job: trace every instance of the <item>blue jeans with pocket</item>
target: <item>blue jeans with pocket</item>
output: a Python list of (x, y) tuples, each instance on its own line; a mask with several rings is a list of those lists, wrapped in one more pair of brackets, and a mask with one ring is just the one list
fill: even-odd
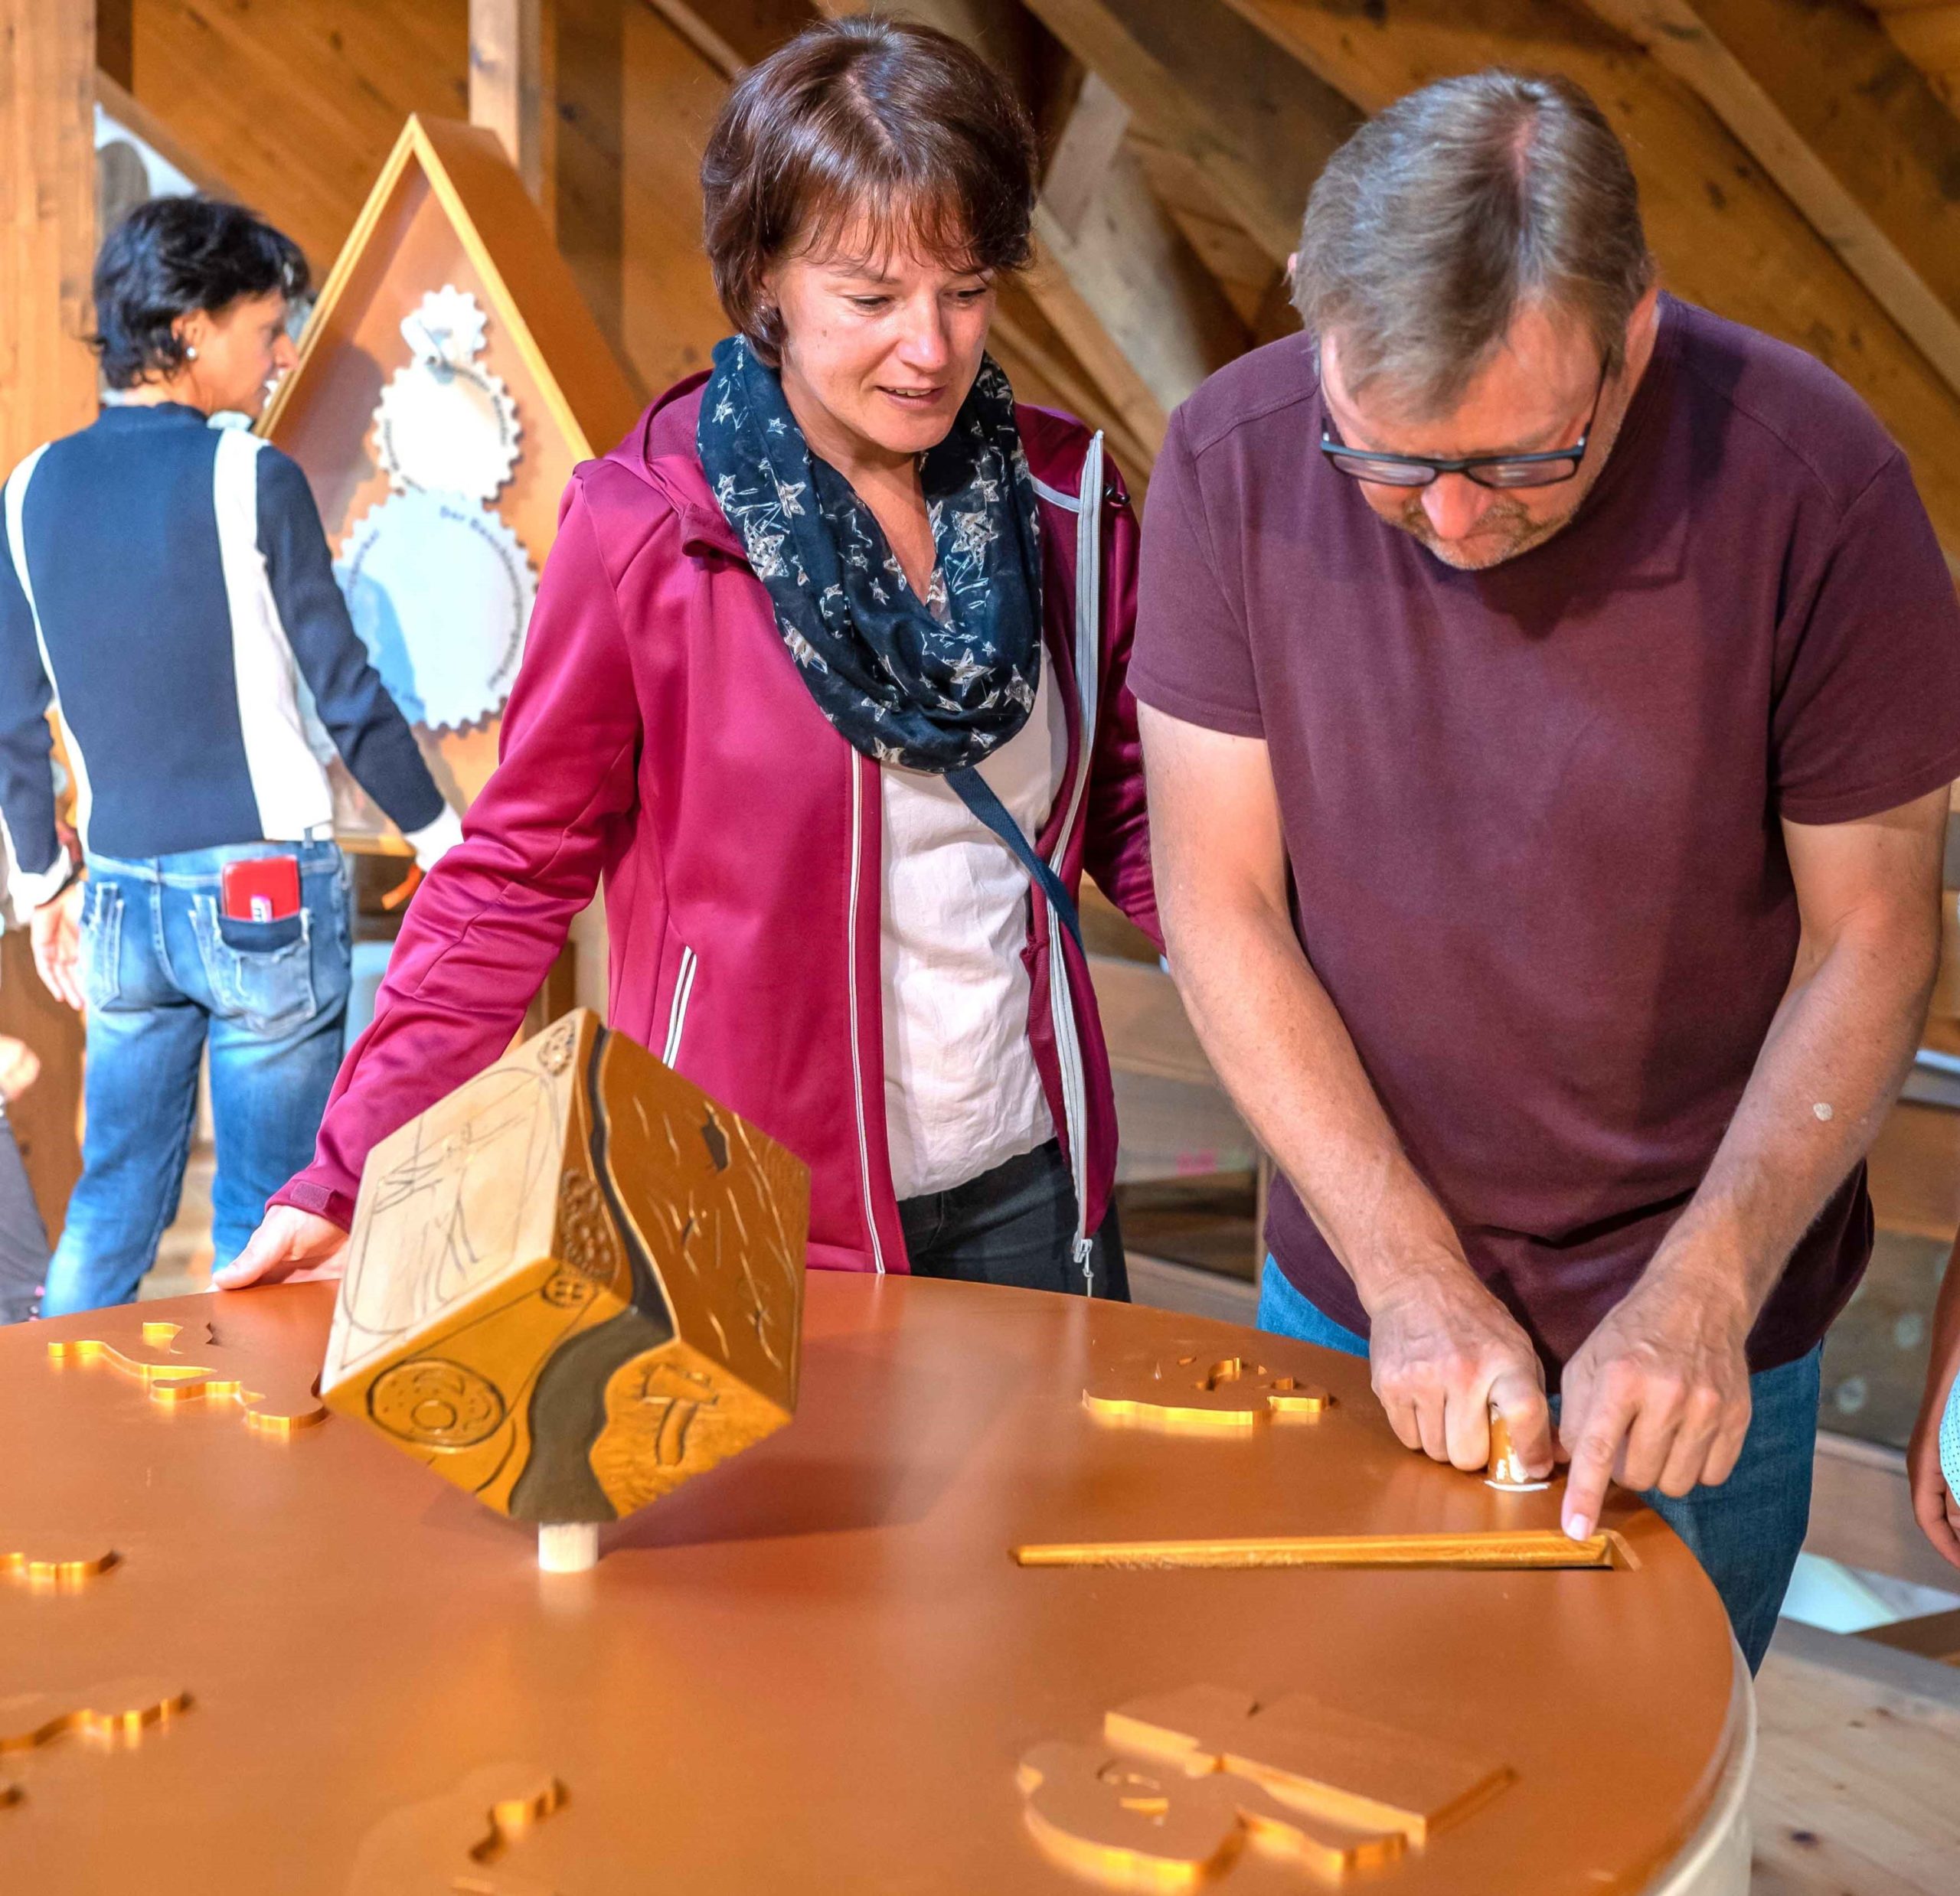
[[(132, 1300), (176, 1210), (195, 1121), (200, 1058), (207, 1045), (217, 1164), (213, 1190), (215, 1265), (221, 1268), (245, 1245), (271, 1194), (309, 1161), (338, 1063), (350, 977), (349, 881), (337, 844), (244, 844), (133, 862), (90, 855), (82, 914), (82, 981), (87, 999), (83, 1167), (49, 1271), (42, 1314), (56, 1316)], [(240, 921), (222, 914), (220, 879), (227, 862), (283, 853), (299, 857), (302, 890), (299, 912), (273, 922)]]
[[(1740, 1457), (1727, 1482), (1676, 1498), (1650, 1490), (1638, 1497), (1662, 1517), (1694, 1554), (1719, 1594), (1752, 1674), (1759, 1669), (1769, 1644), (1808, 1528), (1821, 1383), (1821, 1345), (1802, 1359), (1751, 1376), (1752, 1415)], [(1257, 1320), (1259, 1328), (1361, 1357), (1368, 1355), (1367, 1340), (1334, 1322), (1292, 1284), (1269, 1256), (1263, 1268)], [(1558, 1420), (1558, 1398), (1553, 1398), (1552, 1414)]]

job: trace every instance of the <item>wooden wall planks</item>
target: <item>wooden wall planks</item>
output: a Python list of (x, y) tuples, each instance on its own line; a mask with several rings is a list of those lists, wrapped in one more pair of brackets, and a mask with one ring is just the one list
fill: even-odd
[(330, 268), (385, 158), (411, 111), (457, 119), (467, 116), (468, 0), (307, 0), (305, 5), (260, 3), (262, 0), (132, 0), (132, 91), (221, 175), (300, 242), (319, 278)]
[(1370, 111), (1433, 79), (1495, 64), (1563, 71), (1589, 88), (1627, 145), (1642, 188), (1648, 233), (1668, 285), (1685, 297), (1806, 348), (1845, 377), (1880, 415), (1907, 452), (1929, 510), (1949, 553), (1960, 551), (1960, 400), (1703, 103), (1624, 38), (1579, 10), (1538, 0), (1378, 0), (1367, 7), (1315, 5), (1312, 0), (1227, 0), (1325, 79)]
[(0, 465), (8, 468), (38, 442), (87, 423), (93, 413), (96, 377), (93, 359), (82, 341), (89, 328), (89, 287), (94, 245), (95, 176), (93, 137), (94, 55), (93, 7), (71, 0), (0, 0)]

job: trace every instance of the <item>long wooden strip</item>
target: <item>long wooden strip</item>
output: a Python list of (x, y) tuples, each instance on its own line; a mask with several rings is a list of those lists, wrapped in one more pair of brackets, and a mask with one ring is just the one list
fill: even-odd
[(1512, 1570), (1543, 1568), (1612, 1568), (1634, 1564), (1619, 1535), (1605, 1532), (1576, 1542), (1557, 1529), (1469, 1533), (1299, 1536), (1022, 1545), (1011, 1550), (1016, 1563), (1024, 1567), (1109, 1567), (1144, 1568), (1368, 1568), (1406, 1567)]

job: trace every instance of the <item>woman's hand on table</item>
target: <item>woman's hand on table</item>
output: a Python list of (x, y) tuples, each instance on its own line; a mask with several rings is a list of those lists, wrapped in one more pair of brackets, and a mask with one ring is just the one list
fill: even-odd
[(348, 1233), (329, 1219), (288, 1205), (271, 1208), (247, 1245), (231, 1264), (214, 1274), (214, 1287), (227, 1291), (239, 1290), (256, 1284), (337, 1278), (343, 1274)]

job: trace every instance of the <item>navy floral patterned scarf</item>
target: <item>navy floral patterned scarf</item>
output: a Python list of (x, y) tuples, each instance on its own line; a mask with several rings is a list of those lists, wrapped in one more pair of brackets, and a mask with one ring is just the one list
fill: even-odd
[(1018, 434), (1011, 387), (1001, 369), (987, 357), (946, 439), (920, 458), (946, 611), (939, 617), (913, 591), (872, 512), (838, 472), (812, 455), (774, 372), (740, 335), (718, 344), (700, 410), (697, 446), (717, 503), (745, 543), (751, 566), (769, 592), (779, 630), (819, 710), (857, 751), (877, 761), (940, 774), (965, 773), (1018, 733), (1035, 705), (1041, 659), (1040, 550), (1035, 491)]

